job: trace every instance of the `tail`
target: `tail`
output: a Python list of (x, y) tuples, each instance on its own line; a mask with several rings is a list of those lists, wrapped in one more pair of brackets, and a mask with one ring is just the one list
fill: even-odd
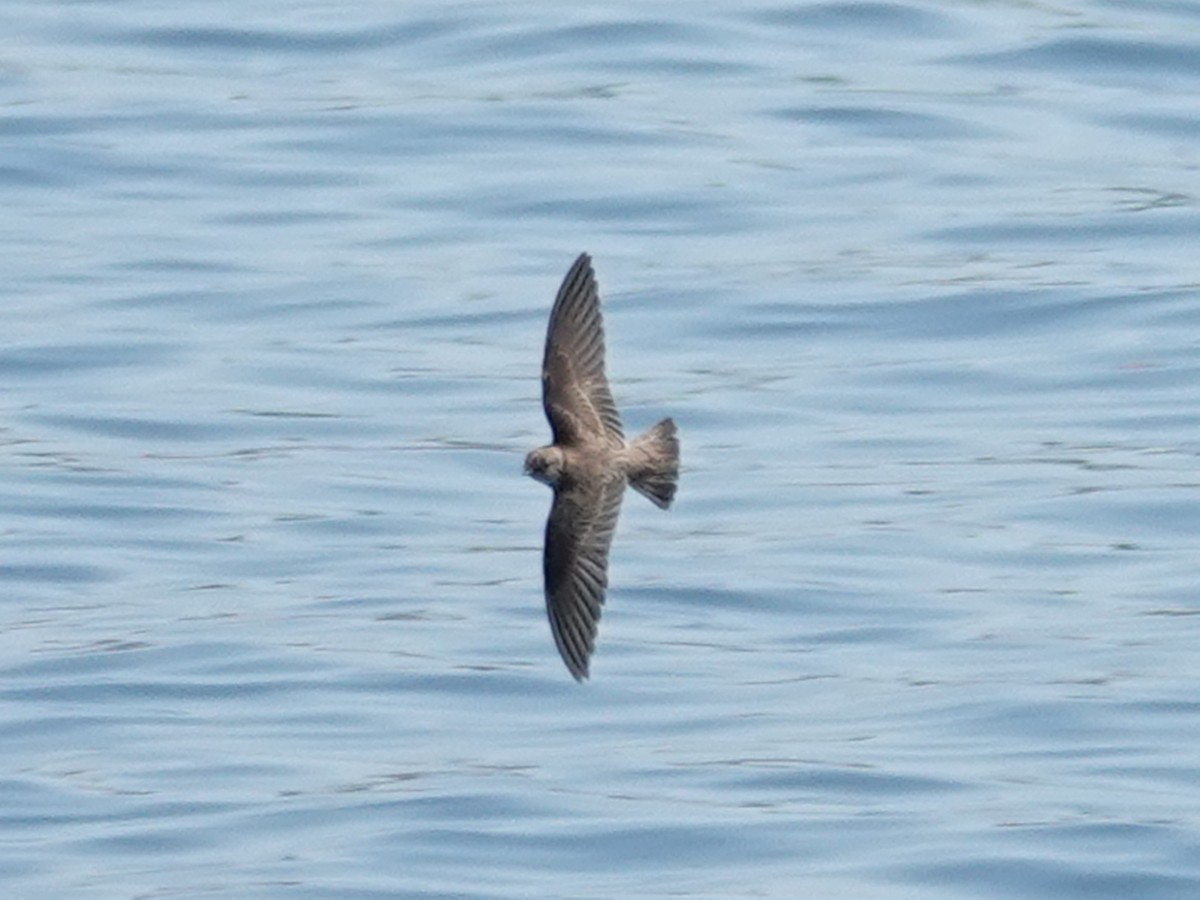
[(661, 421), (633, 441), (629, 449), (629, 464), (628, 473), (631, 486), (644, 495), (662, 509), (670, 507), (676, 491), (679, 465), (679, 446), (676, 427), (672, 419), (668, 418)]

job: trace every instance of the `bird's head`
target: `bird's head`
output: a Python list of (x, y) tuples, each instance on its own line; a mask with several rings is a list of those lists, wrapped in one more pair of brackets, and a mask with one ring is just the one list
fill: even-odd
[(555, 485), (561, 476), (563, 467), (563, 454), (560, 448), (553, 446), (546, 446), (532, 451), (525, 457), (524, 472), (535, 479), (549, 485)]

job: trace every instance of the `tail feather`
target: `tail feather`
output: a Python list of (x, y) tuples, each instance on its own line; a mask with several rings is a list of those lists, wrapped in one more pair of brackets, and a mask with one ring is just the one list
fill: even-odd
[(672, 419), (668, 418), (661, 421), (633, 441), (630, 447), (629, 481), (632, 487), (648, 498), (659, 507), (665, 509), (671, 505), (677, 488), (679, 461), (679, 445), (676, 427)]

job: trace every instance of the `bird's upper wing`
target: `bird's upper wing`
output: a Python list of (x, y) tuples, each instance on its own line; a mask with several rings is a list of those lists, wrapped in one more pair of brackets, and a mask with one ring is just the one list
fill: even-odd
[(623, 440), (622, 426), (605, 373), (605, 344), (597, 286), (589, 255), (580, 254), (563, 281), (550, 314), (543, 366), (543, 402), (556, 444), (573, 444), (590, 437), (619, 442)]
[(618, 519), (625, 486), (624, 477), (616, 476), (592, 483), (557, 488), (546, 528), (544, 559), (545, 592), (548, 616), (556, 645), (568, 669), (577, 681), (586, 678), (606, 590), (608, 555)]

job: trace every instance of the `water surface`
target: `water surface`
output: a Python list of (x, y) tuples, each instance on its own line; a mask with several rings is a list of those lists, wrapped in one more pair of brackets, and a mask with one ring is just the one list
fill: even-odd
[[(175, 3), (14, 3), (0, 60), (0, 237), (6, 258), (0, 366), (0, 835), (0, 882), (11, 897), (556, 897), (1193, 898), (1200, 890), (1195, 560), (1200, 552), (1198, 174), (1200, 15), (1191, 4), (689, 3), (667, 7), (471, 4)], [(610, 373), (630, 433), (670, 414), (681, 424), (685, 469), (677, 506), (667, 515), (631, 494), (612, 555), (610, 595), (590, 683), (576, 686), (558, 660), (542, 610), (540, 540), (550, 493), (519, 474), (524, 451), (545, 441), (537, 375), (546, 316), (561, 274), (580, 250), (594, 254), (606, 304)]]

